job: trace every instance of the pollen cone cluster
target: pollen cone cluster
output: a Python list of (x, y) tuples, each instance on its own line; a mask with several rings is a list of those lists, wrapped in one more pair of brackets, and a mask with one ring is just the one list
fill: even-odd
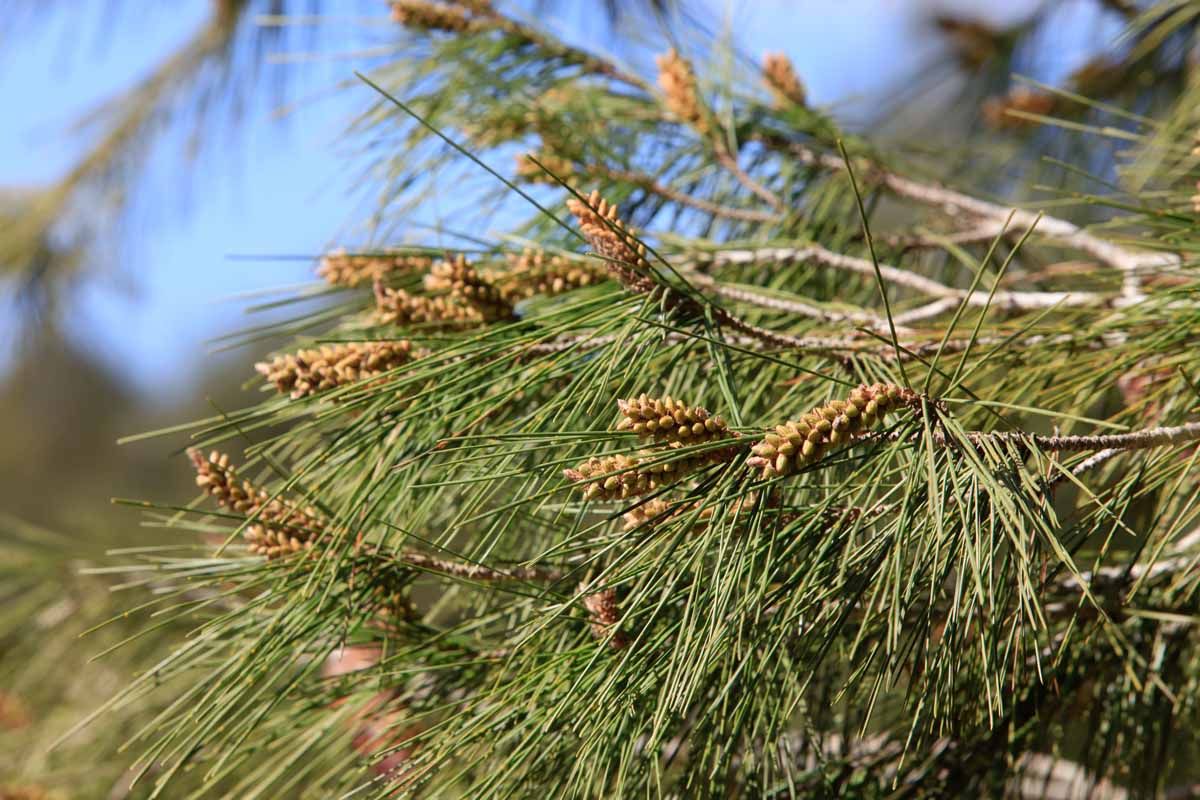
[(585, 484), (584, 491), (587, 499), (613, 500), (637, 497), (651, 492), (661, 485), (656, 474), (639, 469), (639, 459), (626, 455), (592, 457), (573, 469), (564, 470), (564, 475), (573, 482)]
[(778, 99), (795, 105), (802, 106), (806, 104), (806, 91), (796, 72), (790, 59), (784, 53), (767, 53), (764, 58), (763, 65), (763, 77), (766, 85)]
[(683, 518), (692, 519), (691, 532), (700, 532), (706, 528), (714, 513), (714, 506), (707, 506), (696, 513), (696, 502), (676, 503), (660, 498), (654, 498), (631, 509), (623, 515), (625, 532), (640, 528), (667, 525), (675, 520)]
[(571, 469), (565, 470), (564, 475), (573, 482), (581, 484), (588, 500), (622, 500), (642, 496), (675, 483), (704, 466), (730, 459), (732, 452), (729, 448), (684, 455), (669, 460), (665, 458), (674, 450), (682, 450), (685, 445), (675, 440), (662, 449), (643, 453), (639, 456), (617, 455), (594, 457)]
[(375, 316), (378, 323), (401, 325), (424, 325), (437, 328), (461, 328), (475, 326), (485, 322), (484, 316), (474, 307), (457, 302), (450, 296), (432, 297), (412, 294), (404, 290), (388, 288), (377, 282), (375, 286), (376, 307)]
[(892, 384), (862, 385), (852, 392), (848, 400), (836, 400), (824, 406), (814, 408), (798, 420), (779, 425), (752, 448), (752, 455), (746, 463), (752, 468), (761, 468), (764, 478), (789, 475), (804, 466), (818, 461), (832, 448), (848, 443), (866, 431), (891, 410), (916, 401), (916, 394), (911, 390)]
[(425, 281), (426, 289), (433, 291), (446, 291), (460, 304), (474, 309), (482, 320), (488, 322), (513, 318), (512, 300), (508, 292), (502, 289), (468, 263), (464, 256), (459, 255), (451, 259), (443, 261), (433, 266)]
[(472, 26), (467, 4), (432, 2), (425, 0), (393, 0), (391, 7), (392, 20), (407, 27), (429, 30), (439, 30), (451, 32), (465, 32)]
[(560, 180), (569, 183), (575, 172), (575, 167), (573, 162), (567, 159), (546, 151), (531, 154), (536, 158), (536, 162), (527, 155), (517, 155), (517, 173), (519, 177), (528, 182), (535, 183), (542, 183), (557, 186)]
[(673, 48), (666, 53), (655, 58), (659, 70), (658, 83), (664, 93), (666, 106), (674, 115), (703, 134), (708, 132), (708, 123), (699, 99), (696, 77), (689, 63), (681, 57), (677, 51)]
[(196, 484), (221, 506), (233, 512), (254, 518), (253, 522), (246, 526), (243, 534), (251, 552), (271, 558), (301, 551), (311, 546), (324, 532), (324, 525), (313, 509), (300, 510), (293, 508), (247, 481), (240, 481), (227, 455), (215, 451), (206, 459), (199, 450), (191, 449), (188, 453), (196, 470)]
[(411, 361), (416, 355), (410, 341), (402, 340), (389, 342), (347, 343), (302, 350), (294, 354), (281, 355), (270, 361), (256, 364), (256, 370), (274, 384), (279, 392), (288, 394), (295, 399), (378, 376)]
[(679, 442), (691, 444), (730, 437), (730, 433), (724, 420), (718, 416), (711, 416), (705, 408), (691, 407), (668, 396), (660, 399), (643, 394), (638, 398), (617, 401), (623, 418), (618, 425), (618, 430), (634, 432), (643, 438), (653, 438), (660, 441)]
[[(589, 616), (589, 626), (594, 637), (599, 640), (608, 639), (608, 644), (611, 649), (620, 650), (628, 646), (628, 638), (615, 628), (620, 624), (621, 616), (615, 589), (608, 588), (603, 590), (584, 595), (581, 601)], [(585, 588), (582, 584), (580, 590)]]
[(433, 265), (433, 259), (427, 256), (392, 254), (349, 254), (343, 251), (336, 251), (323, 256), (317, 270), (318, 275), (331, 285), (352, 287), (365, 283), (373, 283), (394, 274), (418, 273), (427, 271)]
[[(696, 512), (698, 502), (675, 503), (659, 498), (654, 498), (631, 509), (623, 515), (624, 530), (631, 531), (640, 528), (669, 524), (674, 520), (683, 518), (692, 520), (690, 531), (697, 532), (703, 531), (712, 519), (717, 510), (717, 506), (707, 505)], [(735, 500), (731, 505), (732, 516), (741, 516), (754, 510), (758, 502), (758, 493), (750, 492), (744, 496)], [(788, 525), (799, 516), (792, 513), (775, 513), (775, 524)]]
[(638, 242), (633, 233), (618, 216), (617, 208), (606, 201), (594, 190), (586, 202), (573, 197), (567, 203), (568, 208), (578, 221), (580, 229), (593, 251), (608, 261), (608, 268), (627, 288), (642, 290), (652, 289), (652, 285), (644, 276), (649, 270), (649, 265), (645, 257), (646, 247)]
[(633, 456), (621, 454), (591, 458), (574, 468), (563, 471), (570, 481), (582, 484), (587, 499), (616, 500), (638, 497), (675, 483), (689, 474), (710, 464), (732, 460), (736, 451), (732, 446), (687, 453), (687, 448), (713, 441), (735, 438), (721, 418), (711, 416), (704, 408), (690, 407), (669, 397), (658, 399), (643, 394), (640, 398), (617, 401), (623, 417), (617, 429), (636, 432), (644, 438), (654, 438), (664, 446)]
[(661, 498), (654, 498), (638, 505), (623, 514), (624, 530), (629, 531), (648, 525), (657, 524), (668, 521), (677, 515), (683, 513), (683, 509), (690, 508), (690, 504), (686, 505), (681, 509), (676, 504)]
[(506, 284), (512, 293), (522, 297), (528, 297), (536, 295), (553, 296), (578, 288), (600, 283), (607, 279), (607, 271), (589, 261), (573, 261), (561, 255), (548, 255), (542, 250), (527, 249), (519, 256), (509, 254), (510, 272), (505, 276)]

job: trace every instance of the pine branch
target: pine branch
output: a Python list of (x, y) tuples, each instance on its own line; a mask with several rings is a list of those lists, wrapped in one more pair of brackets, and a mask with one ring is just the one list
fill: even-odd
[[(1060, 218), (981, 200), (941, 185), (920, 182), (874, 165), (866, 175), (899, 196), (940, 209), (947, 214), (985, 221), (995, 225), (1007, 225), (1013, 232), (1031, 230), (1064, 246), (1087, 254), (1107, 265), (1124, 273), (1121, 303), (1131, 304), (1142, 300), (1141, 279), (1161, 271), (1180, 267), (1183, 262), (1179, 256), (1171, 253), (1132, 250), (1101, 238), (1074, 224)], [(841, 172), (846, 166), (839, 157), (819, 153), (803, 145), (789, 144), (788, 148), (802, 163), (831, 171)]]
[[(205, 489), (227, 513), (198, 516), (188, 507), (152, 519), (203, 537), (203, 557), (144, 554), (145, 584), (175, 599), (150, 603), (162, 616), (203, 609), (189, 643), (146, 674), (182, 689), (147, 731), (147, 757), (165, 782), (203, 772), (203, 788), (286, 792), (304, 780), (317, 792), (500, 797), (554, 791), (583, 796), (985, 793), (1020, 789), (1013, 772), (1062, 726), (1093, 712), (1105, 736), (1084, 743), (1080, 760), (1100, 782), (1141, 759), (1159, 771), (1179, 746), (1160, 742), (1191, 723), (1191, 571), (1192, 481), (1200, 422), (1166, 426), (1195, 412), (1190, 355), (1198, 318), (1183, 274), (1169, 287), (1151, 279), (1194, 239), (1186, 214), (1140, 218), (1143, 249), (1126, 248), (1059, 219), (1007, 208), (867, 162), (864, 178), (905, 208), (939, 208), (946, 234), (898, 231), (895, 246), (933, 248), (966, 266), (962, 279), (924, 270), (925, 259), (876, 264), (869, 202), (839, 177), (856, 165), (816, 154), (844, 136), (807, 99), (794, 67), (776, 55), (710, 105), (694, 68), (673, 50), (659, 60), (658, 87), (496, 10), (487, 0), (396, 0), (395, 18), (417, 34), (414, 60), (380, 72), (407, 87), (398, 141), (375, 136), (398, 112), (382, 103), (362, 122), (402, 200), (380, 211), (382, 225), (431, 209), (427, 194), (448, 185), (457, 204), (437, 233), (469, 244), (469, 254), (418, 247), (326, 256), (318, 271), (338, 304), (251, 332), (245, 339), (298, 332), (326, 340), (260, 366), (277, 391), (261, 405), (197, 423), (193, 433), (206, 444), (237, 437), (284, 478), (266, 487), (240, 480), (220, 457), (197, 461)], [(415, 732), (337, 748), (327, 735), (340, 703), (380, 712), (363, 724)], [(487, 163), (539, 139), (542, 150), (517, 165), (531, 192), (566, 192), (574, 226)], [(383, 655), (361, 670), (315, 680), (328, 652), (363, 645)], [(538, 214), (492, 241), (479, 232), (494, 225), (509, 192)], [(1135, 214), (1192, 167), (1155, 172), (1155, 188), (1120, 201)], [(1104, 271), (1043, 266), (1062, 248), (1096, 259)], [(259, 559), (210, 550), (238, 531)], [(1102, 467), (1115, 455), (1150, 450), (1128, 474)], [(1138, 391), (1109, 392), (1118, 375), (1152, 376)], [(590, 179), (623, 206), (574, 190)], [(469, 183), (474, 169), (486, 171), (493, 195)], [(392, 768), (376, 743), (400, 741)], [(477, 154), (442, 129), (466, 129)], [(369, 749), (374, 773), (350, 772)], [(864, 230), (871, 259), (852, 254)], [(999, 250), (996, 284), (983, 282)]]
[[(1039, 292), (1000, 290), (992, 292), (981, 290), (969, 292), (951, 287), (913, 272), (881, 263), (878, 270), (888, 283), (906, 287), (933, 297), (956, 302), (964, 301), (971, 306), (990, 306), (1009, 311), (1022, 311), (1061, 307), (1109, 307), (1123, 304), (1122, 296), (1109, 296), (1086, 291), (1054, 292)], [(734, 265), (805, 262), (810, 261), (826, 266), (860, 275), (873, 276), (876, 267), (868, 260), (833, 252), (819, 245), (813, 244), (802, 247), (777, 247), (752, 250), (738, 249), (722, 249), (692, 255), (680, 260), (676, 266), (694, 269)]]
[[(328, 545), (335, 534), (313, 508), (301, 510), (297, 504), (285, 501), (248, 481), (240, 480), (226, 455), (215, 452), (207, 458), (194, 448), (188, 453), (197, 471), (197, 484), (220, 505), (245, 516), (247, 524), (243, 534), (249, 543), (251, 551), (273, 559), (312, 550), (319, 545)], [(397, 551), (376, 547), (358, 547), (358, 556), (468, 580), (488, 582), (517, 581), (538, 581), (555, 582), (563, 578), (562, 570), (533, 566), (498, 568), (440, 557), (412, 550)]]
[[(711, 294), (721, 298), (779, 312), (815, 319), (826, 323), (862, 325), (881, 331), (887, 330), (887, 321), (875, 313), (864, 310), (848, 310), (841, 312), (822, 309), (804, 301), (770, 296), (752, 290), (722, 282), (694, 269), (689, 269), (686, 273), (687, 279), (694, 285), (709, 290)], [(902, 323), (898, 316), (895, 321)]]
[[(1130, 339), (1127, 335), (1116, 332), (1096, 335), (1059, 334), (1053, 335), (963, 337), (943, 341), (901, 340), (900, 359), (921, 360), (938, 353), (949, 354), (961, 353), (970, 349), (1003, 348), (1005, 353), (1017, 354), (1042, 347), (1058, 347), (1096, 351), (1112, 349), (1127, 343)], [(849, 355), (892, 357), (894, 353), (892, 346), (850, 337), (794, 337), (758, 328), (758, 335), (725, 336), (724, 341), (730, 346), (758, 352), (781, 351), (796, 351), (812, 355), (842, 357)], [(612, 335), (597, 336), (581, 334), (533, 344), (526, 349), (530, 354), (547, 354), (607, 347), (618, 342), (619, 337)], [(664, 342), (672, 344), (695, 340), (695, 336), (670, 332), (664, 338)], [(896, 315), (898, 322), (903, 315)]]

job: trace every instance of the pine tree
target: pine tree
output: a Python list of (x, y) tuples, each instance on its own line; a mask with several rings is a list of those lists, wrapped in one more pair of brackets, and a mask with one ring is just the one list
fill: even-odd
[[(630, 64), (568, 43), (498, 2), (395, 0), (391, 14), (408, 44), (401, 57), (361, 77), (376, 103), (358, 124), (379, 163), (390, 220), (419, 211), (434, 188), (450, 200), (438, 238), (330, 251), (315, 268), (328, 306), (277, 328), (287, 343), (262, 358), (264, 401), (193, 425), (197, 501), (156, 515), (196, 550), (144, 554), (137, 566), (157, 579), (156, 620), (195, 627), (113, 703), (126, 706), (165, 683), (172, 698), (133, 738), (143, 778), (163, 797), (186, 785), (199, 796), (724, 797), (1054, 795), (1085, 789), (1152, 796), (1192, 785), (1200, 669), (1194, 638), (1200, 522), (1196, 501), (1199, 310), (1190, 253), (1196, 242), (1195, 76), (1189, 59), (1200, 3), (1105, 4), (1128, 25), (1121, 45), (1059, 88), (980, 89), (968, 138), (921, 148), (850, 132), (808, 101), (802, 77), (780, 53), (756, 61), (671, 17), (672, 48), (628, 43)], [(984, 79), (1006, 69), (1036, 33), (940, 19), (961, 60)], [(1019, 187), (1053, 174), (1061, 194), (1031, 203)]]

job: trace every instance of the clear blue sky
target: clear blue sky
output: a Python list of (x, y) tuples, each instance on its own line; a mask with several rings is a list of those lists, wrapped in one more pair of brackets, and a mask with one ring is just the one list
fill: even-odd
[[(345, 238), (364, 214), (363, 198), (347, 183), (346, 148), (338, 143), (342, 126), (369, 90), (357, 87), (332, 93), (324, 92), (336, 79), (348, 77), (362, 62), (349, 56), (298, 69), (291, 96), (327, 96), (306, 104), (280, 127), (265, 104), (251, 109), (234, 149), (217, 136), (219, 147), (204, 157), (196, 174), (181, 182), (188, 169), (180, 157), (188, 131), (175, 132), (151, 161), (145, 177), (134, 186), (130, 235), (121, 240), (120, 263), (88, 280), (62, 313), (71, 337), (141, 389), (176, 398), (190, 391), (196, 360), (210, 357), (207, 339), (259, 321), (247, 318), (234, 294), (309, 280), (312, 263), (230, 260), (229, 254), (317, 253)], [(10, 40), (0, 41), (0, 187), (27, 186), (52, 180), (67, 169), (86, 141), (66, 131), (79, 115), (146, 72), (201, 22), (211, 0), (123, 4), (110, 34), (98, 25), (110, 3), (87, 0)], [(815, 102), (853, 115), (912, 77), (938, 55), (935, 43), (920, 32), (931, 10), (970, 7), (991, 16), (1021, 13), (1035, 3), (1025, 0), (1004, 3), (885, 0), (710, 0), (714, 27), (730, 21), (750, 54), (779, 49), (791, 55)], [(1045, 79), (1078, 63), (1098, 31), (1075, 14)], [(321, 48), (327, 54), (354, 48), (355, 26), (346, 24), (343, 37), (330, 36)], [(0, 338), (14, 338), (11, 320), (0, 320)], [(260, 353), (242, 353), (232, 357), (244, 363)], [(1092, 0), (1078, 0), (1078, 9), (1092, 7)], [(280, 63), (267, 69), (297, 70)]]

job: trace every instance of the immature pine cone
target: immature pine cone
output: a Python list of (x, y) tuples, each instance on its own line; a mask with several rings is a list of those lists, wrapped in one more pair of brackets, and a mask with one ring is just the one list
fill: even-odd
[(853, 391), (847, 401), (835, 400), (825, 406), (814, 408), (799, 419), (780, 425), (752, 448), (752, 456), (747, 461), (748, 466), (761, 469), (764, 478), (789, 475), (804, 466), (819, 461), (829, 449), (849, 442), (866, 431), (891, 410), (916, 401), (916, 392), (893, 384), (875, 384), (870, 386), (864, 385)]

